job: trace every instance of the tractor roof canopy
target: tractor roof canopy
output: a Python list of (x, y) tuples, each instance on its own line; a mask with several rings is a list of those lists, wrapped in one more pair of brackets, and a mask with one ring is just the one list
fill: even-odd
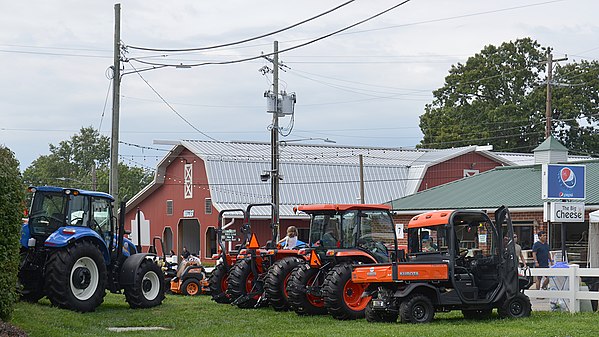
[(40, 186), (38, 187), (31, 187), (28, 189), (32, 192), (37, 192), (35, 191), (42, 192), (58, 193), (71, 194), (76, 194), (96, 197), (109, 199), (110, 201), (114, 201), (114, 198), (109, 194), (103, 192), (91, 191), (73, 188), (67, 188), (51, 186)]
[(391, 210), (390, 206), (386, 205), (378, 204), (315, 204), (311, 205), (301, 205), (296, 208), (297, 211), (302, 211), (307, 213), (316, 212), (324, 212), (328, 211), (333, 212), (342, 212), (352, 210)]

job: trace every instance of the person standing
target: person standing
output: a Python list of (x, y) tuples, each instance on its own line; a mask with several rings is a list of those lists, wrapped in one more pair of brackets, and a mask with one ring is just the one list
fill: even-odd
[[(547, 233), (544, 231), (538, 231), (538, 237), (539, 241), (535, 242), (532, 248), (533, 253), (534, 267), (537, 268), (549, 268), (549, 264), (551, 261), (549, 251), (549, 246), (547, 242)], [(535, 282), (537, 290), (541, 289), (541, 284), (542, 275), (535, 278)], [(546, 289), (549, 282), (549, 278), (545, 277), (542, 285), (542, 289), (545, 289)]]
[(516, 256), (517, 256), (519, 261), (519, 265), (524, 266), (526, 266), (526, 260), (522, 252), (522, 248), (521, 247), (518, 243), (518, 238), (517, 234), (514, 234), (513, 237), (514, 242), (515, 246), (515, 250)]

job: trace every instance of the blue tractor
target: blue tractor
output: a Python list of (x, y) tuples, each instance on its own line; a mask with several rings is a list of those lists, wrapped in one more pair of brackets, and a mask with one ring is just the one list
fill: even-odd
[(22, 226), (19, 277), (21, 299), (31, 302), (36, 302), (44, 296), (48, 297), (52, 304), (61, 308), (82, 312), (94, 311), (103, 301), (106, 289), (114, 293), (124, 292), (127, 301), (131, 308), (146, 308), (160, 305), (165, 297), (164, 275), (159, 264), (159, 258), (154, 254), (138, 252), (134, 244), (124, 236), (124, 203), (122, 203), (119, 225), (113, 215), (114, 198), (106, 193), (59, 187), (44, 186), (29, 188), (33, 195), (27, 222)]

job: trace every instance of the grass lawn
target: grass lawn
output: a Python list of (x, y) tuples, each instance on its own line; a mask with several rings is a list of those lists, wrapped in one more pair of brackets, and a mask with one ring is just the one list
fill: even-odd
[[(263, 336), (291, 336), (295, 337), (314, 336), (362, 336), (366, 337), (381, 336), (465, 336), (599, 336), (599, 317), (591, 312), (572, 315), (568, 313), (533, 312), (531, 317), (524, 319), (502, 320), (495, 316), (489, 320), (481, 321), (465, 320), (459, 311), (448, 313), (437, 313), (432, 324), (420, 325), (393, 323), (368, 323), (365, 319), (354, 321), (338, 321), (329, 316), (298, 316), (293, 312), (275, 312), (272, 308), (250, 309), (243, 309), (211, 301), (209, 296), (188, 297), (172, 295), (168, 295), (162, 306), (149, 309), (129, 309), (123, 295), (107, 294), (104, 302), (95, 312), (82, 314), (51, 307), (49, 301), (45, 299), (36, 304), (32, 304), (21, 302), (16, 305), (11, 323), (23, 329), (31, 336), (57, 337), (72, 336)], [(171, 329), (166, 331), (111, 332), (108, 327), (143, 327), (145, 326), (157, 326)]]

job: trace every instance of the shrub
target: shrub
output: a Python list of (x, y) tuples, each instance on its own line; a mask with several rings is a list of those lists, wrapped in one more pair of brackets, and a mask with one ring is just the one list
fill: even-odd
[(17, 298), (16, 289), (17, 276), (19, 260), (19, 240), (21, 220), (23, 213), (24, 187), (19, 169), (19, 164), (15, 157), (13, 152), (0, 144), (0, 319), (7, 321), (11, 316), (14, 304)]

